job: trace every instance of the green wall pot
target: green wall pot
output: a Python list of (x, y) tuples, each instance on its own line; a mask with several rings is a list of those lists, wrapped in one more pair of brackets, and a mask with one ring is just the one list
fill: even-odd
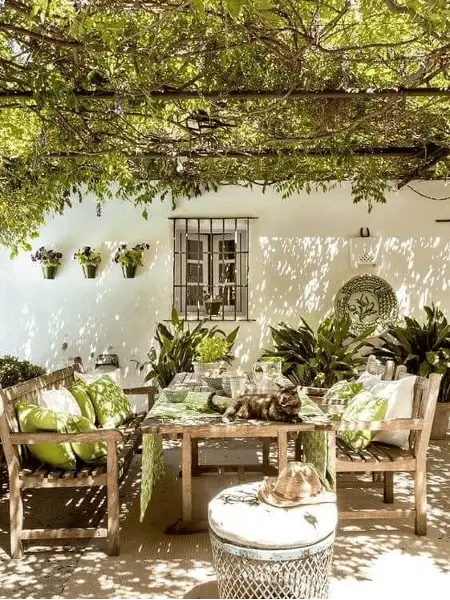
[(135, 276), (137, 265), (131, 266), (122, 265), (122, 269), (123, 275), (126, 278), (134, 278)]
[(42, 265), (42, 270), (44, 279), (55, 279), (56, 272), (58, 267), (54, 266)]
[(85, 278), (92, 279), (96, 277), (97, 267), (96, 265), (82, 265), (84, 276)]

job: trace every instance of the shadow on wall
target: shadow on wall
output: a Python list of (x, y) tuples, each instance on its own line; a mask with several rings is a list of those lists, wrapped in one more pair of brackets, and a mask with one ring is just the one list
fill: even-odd
[[(296, 326), (303, 315), (313, 327), (328, 313), (332, 312), (335, 295), (348, 279), (367, 272), (379, 275), (391, 284), (398, 297), (400, 314), (419, 314), (424, 304), (436, 301), (444, 311), (450, 311), (450, 297), (447, 301), (450, 284), (450, 240), (439, 237), (382, 238), (380, 267), (350, 268), (348, 237), (261, 237), (254, 239), (250, 252), (250, 316), (255, 322), (241, 323), (236, 352), (239, 363), (245, 366), (257, 359), (262, 349), (271, 345), (270, 325), (277, 325), (281, 320)], [(23, 280), (16, 291), (20, 307), (20, 321), (9, 325), (18, 342), (13, 350), (20, 355), (34, 360), (45, 356), (45, 368), (51, 369), (61, 365), (66, 358), (79, 355), (91, 366), (87, 358), (106, 350), (108, 345), (112, 345), (123, 367), (133, 368), (129, 358), (144, 360), (154, 332), (154, 323), (169, 318), (172, 295), (172, 253), (160, 242), (156, 242), (147, 256), (145, 266), (139, 269), (135, 280), (123, 280), (119, 266), (108, 261), (103, 261), (96, 281), (79, 279), (71, 282), (57, 298), (46, 282)], [(65, 352), (60, 349), (67, 333), (69, 346)], [(235, 323), (223, 323), (223, 330), (234, 329)], [(107, 243), (111, 256), (118, 243)], [(28, 284), (33, 288), (35, 294), (24, 288)], [(42, 301), (41, 292), (47, 294)]]

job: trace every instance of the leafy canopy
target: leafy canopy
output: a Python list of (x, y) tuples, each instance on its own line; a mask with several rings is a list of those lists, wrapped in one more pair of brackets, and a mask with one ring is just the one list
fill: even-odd
[[(357, 93), (361, 90), (396, 90), (406, 88), (447, 88), (450, 57), (448, 0), (151, 0), (0, 0), (0, 242), (12, 248), (26, 246), (48, 214), (69, 209), (71, 194), (95, 193), (101, 203), (115, 195), (141, 206), (144, 218), (154, 197), (193, 197), (226, 184), (273, 186), (286, 198), (301, 190), (310, 191), (312, 181), (327, 189), (337, 181), (351, 179), (354, 201), (384, 202), (387, 181), (416, 177), (447, 177), (449, 165), (446, 155), (449, 144), (450, 96), (393, 94), (386, 96)], [(333, 91), (339, 94), (297, 97), (295, 90)]]

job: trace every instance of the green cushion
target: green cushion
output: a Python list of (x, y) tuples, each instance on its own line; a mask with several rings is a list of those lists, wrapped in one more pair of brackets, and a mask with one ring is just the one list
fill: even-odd
[[(388, 403), (386, 399), (378, 397), (368, 391), (362, 391), (355, 396), (348, 405), (342, 416), (342, 421), (363, 421), (367, 422), (381, 420), (385, 417), (387, 411)], [(368, 430), (357, 430), (355, 431), (341, 431), (338, 435), (348, 446), (357, 451), (364, 449), (372, 440), (377, 432)]]
[(95, 410), (89, 395), (86, 384), (80, 380), (76, 380), (69, 389), (70, 392), (74, 397), (81, 411), (81, 415), (88, 419), (92, 424), (95, 424), (96, 418)]
[(119, 386), (118, 387), (108, 375), (104, 375), (86, 387), (95, 410), (97, 421), (99, 426), (105, 428), (115, 428), (122, 424), (132, 413), (132, 408), (127, 398)]
[[(74, 452), (82, 461), (89, 463), (98, 462), (105, 458), (107, 454), (107, 446), (106, 442), (95, 442), (93, 443), (72, 443), (71, 445)], [(67, 417), (66, 426), (67, 433), (80, 433), (93, 431), (97, 431), (95, 425), (86, 418), (78, 415), (71, 415)]]
[(325, 400), (338, 403), (346, 404), (356, 396), (359, 392), (363, 391), (364, 387), (362, 383), (352, 382), (344, 380), (336, 383), (327, 391), (325, 395)]
[(300, 416), (314, 417), (315, 416), (324, 416), (325, 414), (323, 411), (306, 393), (302, 392), (300, 387), (297, 388), (297, 393), (300, 399), (301, 403), (301, 407), (299, 413)]
[[(17, 402), (16, 409), (19, 424), (22, 432), (37, 432), (41, 431), (60, 432), (65, 432), (65, 422), (67, 416), (62, 413), (57, 413), (48, 409), (43, 409), (36, 405), (24, 402)], [(41, 443), (28, 445), (29, 451), (39, 460), (61, 469), (70, 470), (76, 468), (76, 458), (74, 453), (70, 444), (66, 443)]]

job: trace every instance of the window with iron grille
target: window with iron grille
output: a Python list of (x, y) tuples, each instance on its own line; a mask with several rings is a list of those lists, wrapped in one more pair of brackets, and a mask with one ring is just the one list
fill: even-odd
[(240, 320), (249, 318), (248, 309), (249, 230), (250, 217), (222, 218), (185, 218), (177, 217), (173, 219), (173, 305), (188, 320), (207, 318), (214, 320)]

